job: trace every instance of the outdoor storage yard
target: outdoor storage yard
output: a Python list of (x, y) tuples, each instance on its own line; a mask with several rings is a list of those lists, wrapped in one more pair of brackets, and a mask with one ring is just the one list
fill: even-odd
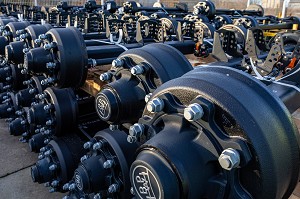
[(300, 0), (142, 0), (138, 1), (110, 0), (0, 0), (0, 199), (197, 199), (202, 198), (217, 199), (300, 199), (300, 7)]

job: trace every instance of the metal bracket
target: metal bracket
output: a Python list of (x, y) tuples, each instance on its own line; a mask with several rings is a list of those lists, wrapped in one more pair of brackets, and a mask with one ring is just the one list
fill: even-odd
[[(278, 61), (282, 55), (282, 48), (278, 45), (274, 44), (276, 45), (273, 45), (267, 57), (264, 62), (262, 60), (258, 59), (257, 55), (253, 56), (250, 56), (250, 60), (251, 66), (254, 71), (256, 74), (256, 75), (260, 74), (261, 75), (266, 75), (271, 73), (272, 71), (273, 73), (274, 66)], [(252, 55), (254, 54), (252, 51)], [(257, 68), (259, 69), (261, 70), (257, 70)]]
[(136, 31), (136, 40), (139, 44), (140, 43), (144, 44), (144, 39), (148, 39), (146, 38), (153, 39), (157, 39), (158, 37), (158, 33), (160, 28), (161, 30), (161, 25), (159, 20), (154, 19), (151, 19), (147, 20), (139, 21), (137, 22)]
[(227, 62), (228, 62), (229, 59), (228, 58), (226, 55), (225, 51), (223, 50), (222, 45), (220, 38), (220, 33), (216, 31), (214, 34), (214, 42), (212, 54), (218, 61)]

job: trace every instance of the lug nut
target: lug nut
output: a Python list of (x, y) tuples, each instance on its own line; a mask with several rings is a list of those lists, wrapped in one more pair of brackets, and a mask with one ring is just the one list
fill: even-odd
[(49, 149), (51, 150), (49, 150), (45, 152), (44, 153), (45, 156), (50, 156), (53, 152), (53, 150)]
[(132, 66), (131, 70), (130, 70), (132, 75), (139, 75), (143, 74), (145, 70), (143, 66), (139, 65), (137, 65), (133, 67)]
[(51, 110), (53, 107), (53, 105), (52, 104), (48, 104), (44, 106), (44, 110), (47, 111)]
[(59, 181), (58, 180), (54, 180), (53, 182), (52, 180), (51, 186), (53, 187), (57, 187), (59, 185)]
[(223, 169), (228, 170), (232, 170), (234, 168), (238, 167), (240, 162), (240, 156), (237, 150), (230, 148), (226, 149), (221, 153), (221, 154), (218, 159), (219, 163)]
[(53, 125), (54, 122), (52, 120), (48, 120), (47, 122), (46, 120), (46, 125), (49, 126)]
[(44, 34), (41, 34), (41, 36), (40, 34), (38, 38), (41, 40), (43, 40), (47, 38), (48, 37)]
[(23, 85), (30, 85), (32, 82), (32, 80), (26, 80), (28, 81), (23, 81)]
[(103, 143), (102, 142), (98, 142), (93, 145), (93, 150), (98, 150), (102, 148), (103, 147)]
[(50, 141), (50, 139), (45, 139), (44, 142), (44, 144), (48, 144)]
[(133, 143), (137, 142), (137, 138), (133, 136), (129, 135), (127, 137), (127, 142), (129, 143)]
[(56, 48), (57, 46), (58, 45), (54, 42), (52, 42), (50, 43), (51, 47), (52, 48)]
[(69, 183), (67, 183), (63, 185), (62, 189), (65, 191), (69, 190), (69, 185), (70, 187)]
[(16, 33), (16, 35), (19, 35), (23, 33), (23, 30), (17, 30)]
[(109, 127), (110, 130), (112, 131), (119, 130), (119, 125), (114, 125), (112, 123)]
[[(25, 54), (28, 53), (30, 49), (29, 48), (25, 48), (21, 51)], [(21, 68), (22, 68), (22, 67), (21, 66)]]
[(48, 43), (44, 45), (44, 49), (46, 50), (50, 50), (52, 48), (51, 44)]
[(42, 154), (38, 156), (39, 161), (40, 160), (44, 158), (44, 154), (43, 156)]
[(152, 93), (150, 93), (146, 95), (145, 98), (145, 102), (148, 103), (152, 95)]
[(6, 81), (9, 81), (13, 78), (10, 77), (6, 77)]
[(89, 156), (85, 155), (81, 157), (80, 161), (83, 162), (89, 158), (87, 157)]
[(42, 133), (45, 135), (47, 135), (51, 134), (51, 130), (47, 129), (48, 130), (44, 130)]
[(21, 72), (21, 74), (27, 74), (29, 72), (25, 69), (22, 69)]
[(131, 126), (130, 126), (129, 130), (129, 134), (134, 137), (140, 137), (144, 132), (144, 128), (145, 128), (143, 124), (135, 123), (137, 124), (135, 124)]
[(43, 94), (39, 94), (38, 97), (40, 100), (44, 99), (48, 96), (47, 95), (46, 93), (41, 93)]
[(6, 90), (12, 87), (10, 86), (12, 85), (7, 85), (2, 88), (5, 90)]
[(29, 90), (29, 94), (34, 94), (36, 91), (36, 89), (34, 88)]
[(53, 62), (49, 62), (46, 64), (46, 68), (51, 69), (55, 69), (56, 65), (57, 64)]
[(35, 44), (40, 45), (42, 41), (41, 39), (35, 39), (34, 42)]
[(109, 81), (111, 79), (112, 75), (111, 73), (104, 73), (100, 75), (100, 80), (103, 81)]
[(4, 31), (3, 34), (3, 36), (10, 36), (11, 33), (7, 31)]
[(56, 190), (55, 188), (51, 188), (49, 191), (49, 193), (53, 193), (57, 191)]
[(69, 188), (69, 191), (75, 190), (76, 186), (73, 182), (72, 184), (70, 184), (68, 188)]
[(29, 36), (26, 32), (25, 34), (21, 34), (20, 37), (20, 39), (24, 39), (23, 40), (29, 37)]
[(120, 59), (116, 58), (118, 59), (113, 60), (112, 62), (112, 66), (115, 67), (122, 67), (124, 63), (124, 61)]
[(27, 137), (28, 135), (27, 131), (26, 133), (25, 131), (22, 135), (22, 137)]
[(28, 52), (29, 52), (29, 48), (25, 48), (21, 51), (25, 54)]
[(56, 47), (57, 46), (56, 43), (50, 42), (52, 43), (48, 43), (44, 45), (44, 49), (46, 50), (49, 50)]
[(201, 119), (203, 117), (204, 113), (203, 109), (201, 105), (196, 103), (192, 103), (194, 104), (190, 104), (188, 107), (184, 109), (184, 118), (189, 121), (195, 121)]
[(114, 161), (112, 160), (108, 160), (103, 163), (103, 167), (106, 169), (112, 168), (114, 164)]
[(119, 188), (119, 185), (117, 184), (113, 184), (109, 186), (108, 191), (110, 193), (114, 193), (118, 192)]
[(57, 169), (57, 165), (53, 164), (50, 166), (49, 165), (49, 170), (54, 171)]
[(45, 79), (41, 81), (41, 85), (47, 85), (49, 83), (48, 80), (49, 79)]
[(158, 98), (154, 98), (154, 99), (148, 102), (147, 105), (147, 110), (152, 113), (159, 112), (163, 110), (164, 106), (164, 101), (162, 99)]
[(49, 187), (50, 186), (50, 182), (48, 182), (44, 183), (45, 188), (46, 187)]
[(93, 199), (102, 199), (101, 195), (99, 194), (101, 193), (98, 193), (94, 195)]
[(15, 114), (19, 116), (23, 114), (22, 113), (21, 111), (16, 111)]
[(55, 79), (53, 78), (47, 78), (46, 81), (47, 79), (47, 83), (54, 83), (55, 81)]
[(41, 149), (40, 147), (40, 152), (42, 152), (42, 153), (46, 151), (48, 149), (46, 147), (42, 147)]
[(86, 144), (85, 142), (83, 146), (84, 148), (85, 149), (90, 149), (93, 145), (93, 143), (91, 142), (86, 142)]

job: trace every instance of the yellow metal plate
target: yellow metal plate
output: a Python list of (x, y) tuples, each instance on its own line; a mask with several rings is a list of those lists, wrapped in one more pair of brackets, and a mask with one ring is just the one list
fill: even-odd
[(264, 36), (267, 37), (273, 37), (278, 33), (270, 32), (264, 32)]

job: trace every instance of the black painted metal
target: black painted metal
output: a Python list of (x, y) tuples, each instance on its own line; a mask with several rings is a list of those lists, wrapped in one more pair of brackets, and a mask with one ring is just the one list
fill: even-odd
[[(134, 153), (138, 146), (137, 144), (130, 144), (126, 141), (127, 133), (120, 131), (111, 131), (105, 128), (105, 130), (98, 132), (91, 141), (92, 144), (98, 142), (103, 143), (103, 148), (94, 150), (93, 148), (88, 148), (89, 152), (87, 154), (87, 159), (81, 162), (75, 172), (73, 180), (68, 184), (75, 183), (76, 189), (70, 191), (69, 196), (70, 198), (91, 197), (96, 194), (98, 194), (107, 197), (129, 198), (131, 197), (130, 190), (130, 185), (129, 172), (130, 166), (134, 159)], [(118, 184), (119, 190), (115, 193), (106, 192), (112, 184)], [(104, 161), (111, 160), (114, 162), (111, 168), (104, 168)]]
[[(55, 43), (55, 47), (50, 50), (45, 50), (42, 48), (36, 48), (31, 50), (25, 54), (24, 67), (28, 70), (37, 73), (44, 73), (55, 79), (54, 85), (59, 88), (70, 87), (76, 88), (82, 85), (86, 78), (88, 63), (88, 58), (98, 59), (98, 62), (105, 64), (109, 64), (112, 59), (106, 59), (116, 57), (126, 50), (118, 45), (103, 45), (103, 41), (97, 41), (102, 45), (98, 46), (92, 46), (86, 47), (85, 43), (79, 31), (75, 28), (69, 27), (71, 28), (59, 29), (51, 29), (47, 34), (52, 36), (49, 36), (47, 41)], [(172, 41), (166, 43), (173, 46), (185, 54), (192, 53), (194, 44), (192, 41), (178, 42)], [(53, 62), (57, 65), (56, 70), (49, 71), (46, 67), (46, 63)], [(142, 44), (129, 44), (124, 46), (129, 49), (142, 47)], [(71, 78), (69, 74), (72, 74)]]
[[(62, 137), (53, 140), (45, 147), (43, 152), (40, 153), (41, 157), (39, 161), (31, 169), (31, 175), (34, 182), (43, 183), (48, 182), (50, 187), (53, 181), (57, 181), (58, 183), (56, 186), (52, 185), (57, 191), (63, 191), (61, 187), (73, 177), (73, 173), (77, 166), (80, 161), (81, 156), (83, 156), (85, 152), (82, 146), (83, 142), (78, 136), (74, 135), (69, 135), (71, 136)], [(49, 167), (56, 164), (56, 169), (52, 170), (51, 171)]]
[[(140, 148), (140, 152), (131, 168), (131, 181), (134, 186), (136, 196), (143, 198), (149, 195), (141, 195), (140, 191), (145, 185), (137, 181), (137, 177), (144, 177), (139, 174), (143, 171), (149, 172), (145, 177), (152, 176), (151, 186), (157, 198), (160, 192), (161, 197), (170, 196), (180, 198), (196, 198), (203, 197), (214, 198), (221, 195), (222, 198), (288, 198), (298, 182), (299, 168), (299, 152), (298, 133), (289, 113), (283, 103), (269, 91), (267, 87), (251, 76), (237, 70), (223, 67), (200, 67), (186, 74), (180, 78), (167, 82), (154, 92), (152, 98), (159, 97), (164, 100), (165, 104), (163, 111), (153, 115), (145, 109), (144, 116), (139, 122), (144, 124), (147, 131), (142, 135), (149, 140)], [(241, 156), (240, 167), (230, 171), (222, 170), (217, 160), (222, 151), (227, 148), (232, 148), (237, 150)], [(197, 103), (201, 105), (204, 111), (204, 116), (198, 120), (189, 122), (182, 117), (183, 109), (191, 103)], [(207, 168), (200, 169), (206, 172), (198, 172), (202, 165)], [(170, 181), (166, 182), (165, 179), (175, 179)], [(220, 192), (211, 190), (225, 190)], [(173, 195), (174, 191), (180, 195)]]
[[(162, 44), (149, 44), (142, 48), (129, 50), (117, 57), (125, 63), (122, 67), (115, 68), (113, 67), (109, 73), (113, 76), (113, 80), (102, 88), (101, 92), (96, 97), (96, 109), (99, 116), (102, 120), (115, 124), (134, 123), (141, 116), (142, 110), (145, 105), (144, 97), (147, 94), (169, 80), (180, 76), (189, 71), (192, 70), (192, 67), (186, 58), (178, 51), (174, 48), (170, 46)], [(133, 75), (129, 72), (133, 67), (138, 65), (144, 68), (143, 74)]]

